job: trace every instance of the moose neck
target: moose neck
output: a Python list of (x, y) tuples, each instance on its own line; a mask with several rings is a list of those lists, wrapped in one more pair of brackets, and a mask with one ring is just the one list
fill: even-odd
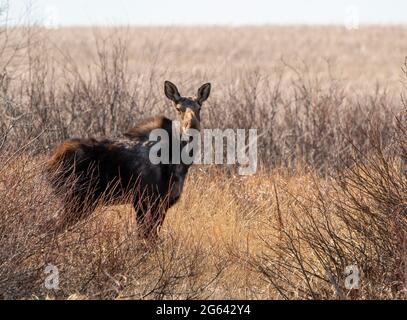
[(193, 153), (195, 148), (193, 148), (193, 143), (198, 142), (197, 136), (200, 136), (200, 131), (196, 128), (191, 128), (185, 129), (181, 127), (181, 122), (177, 120), (172, 122), (171, 133), (170, 146), (171, 150), (170, 163), (173, 165), (179, 165), (188, 167), (193, 164)]

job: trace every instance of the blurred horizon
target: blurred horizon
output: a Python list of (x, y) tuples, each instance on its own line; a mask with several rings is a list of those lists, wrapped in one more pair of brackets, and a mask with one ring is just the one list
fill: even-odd
[(247, 1), (241, 0), (227, 0), (221, 1), (213, 0), (199, 1), (177, 0), (168, 1), (160, 0), (141, 1), (119, 0), (89, 0), (85, 1), (73, 0), (0, 0), (0, 5), (2, 9), (1, 23), (7, 22), (12, 25), (35, 24), (51, 27), (96, 26), (242, 26), (275, 25), (342, 25), (352, 29), (362, 25), (402, 25), (407, 24), (407, 2), (400, 0), (383, 1), (379, 0), (355, 0), (351, 1), (331, 0), (289, 0), (282, 2), (278, 1), (256, 0)]

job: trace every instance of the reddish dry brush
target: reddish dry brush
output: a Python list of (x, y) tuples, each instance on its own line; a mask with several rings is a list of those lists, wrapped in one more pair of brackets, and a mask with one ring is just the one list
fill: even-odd
[[(266, 280), (280, 298), (334, 299), (404, 299), (406, 290), (407, 263), (407, 178), (403, 164), (405, 156), (404, 150), (407, 139), (405, 126), (398, 122), (394, 126), (395, 137), (392, 144), (384, 148), (380, 131), (366, 131), (365, 135), (374, 147), (366, 154), (353, 146), (349, 167), (331, 173), (325, 181), (320, 179), (312, 167), (308, 169), (311, 178), (307, 183), (307, 196), (293, 190), (286, 181), (277, 188), (275, 209), (278, 213), (266, 223), (266, 230), (260, 234), (265, 250), (247, 262), (250, 267), (264, 275)], [(358, 271), (358, 288), (352, 290), (346, 287), (347, 267)], [(403, 111), (400, 116), (404, 118), (407, 114)]]
[[(242, 69), (239, 61), (270, 60), (268, 51), (250, 36), (228, 57), (229, 47), (206, 51), (201, 65), (183, 63), (194, 56), (199, 46), (178, 50), (184, 41), (163, 43), (164, 56), (153, 63), (136, 62), (128, 54), (134, 42), (96, 40), (97, 45), (88, 52), (61, 38), (58, 44), (71, 47), (82, 59), (51, 50), (47, 37), (42, 37), (40, 44), (22, 56), (27, 62), (23, 73), (8, 69), (0, 77), (0, 208), (0, 295), (6, 298), (59, 298), (78, 297), (112, 299), (117, 298), (239, 298), (336, 299), (341, 298), (384, 299), (405, 297), (406, 241), (406, 109), (384, 88), (362, 91), (359, 95), (349, 90), (356, 79), (338, 80), (330, 73), (336, 66), (349, 75), (360, 74), (359, 55), (328, 52), (328, 56), (339, 54), (344, 60), (324, 65), (315, 60), (315, 49), (303, 48), (312, 65), (294, 66), (285, 61), (265, 66), (250, 63)], [(115, 136), (132, 126), (135, 119), (156, 114), (170, 113), (159, 93), (163, 79), (170, 75), (184, 80), (183, 85), (192, 86), (192, 78), (214, 77), (217, 89), (208, 108), (203, 108), (202, 125), (211, 128), (257, 128), (262, 136), (258, 142), (260, 169), (253, 177), (236, 176), (233, 168), (193, 167), (180, 200), (171, 208), (158, 239), (153, 245), (140, 239), (133, 207), (115, 205), (108, 192), (95, 203), (90, 196), (84, 203), (96, 211), (64, 232), (55, 233), (55, 226), (65, 213), (63, 194), (56, 194), (43, 175), (44, 155), (55, 143), (73, 136)], [(368, 42), (362, 65), (369, 64), (380, 67), (366, 68), (365, 83), (371, 85), (372, 73), (384, 78), (385, 71), (398, 69), (400, 62), (397, 56), (403, 47), (380, 46), (381, 56)], [(46, 290), (44, 269), (49, 263), (57, 266), (60, 272), (60, 291)], [(361, 274), (360, 289), (349, 291), (345, 286), (345, 267), (356, 264)], [(227, 30), (218, 29), (195, 39), (212, 44), (219, 34), (251, 34), (251, 29)], [(357, 34), (357, 39), (385, 34), (390, 30), (373, 28)], [(220, 58), (230, 62), (232, 77), (224, 69), (212, 70)], [(170, 29), (176, 39), (198, 31)], [(300, 33), (281, 28), (278, 39), (285, 39)], [(176, 73), (165, 68), (181, 54)], [(336, 29), (317, 29), (324, 35), (330, 32), (341, 38), (341, 32)], [(153, 43), (143, 43), (159, 57), (161, 53)], [(133, 31), (139, 34), (152, 34), (155, 30)], [(306, 37), (315, 36), (312, 29), (305, 29)], [(59, 30), (49, 36), (58, 37), (67, 30)], [(273, 34), (266, 28), (260, 30), (268, 36)], [(386, 67), (372, 60), (385, 61)], [(318, 73), (308, 72), (309, 68), (319, 70)]]
[[(42, 173), (46, 159), (19, 154), (12, 157), (3, 155), (0, 158), (0, 197), (9, 201), (1, 201), (0, 208), (2, 218), (0, 222), (0, 290), (2, 298), (67, 298), (74, 294), (91, 298), (130, 298), (147, 299), (164, 297), (169, 298), (187, 298), (210, 297), (213, 289), (207, 287), (215, 285), (224, 269), (224, 262), (202, 263), (207, 257), (207, 250), (201, 242), (190, 234), (181, 235), (174, 231), (168, 230), (160, 236), (160, 240), (152, 243), (141, 239), (132, 207), (112, 205), (108, 195), (99, 204), (94, 214), (84, 219), (64, 232), (55, 233), (55, 224), (64, 213), (64, 204), (49, 185)], [(47, 276), (44, 272), (48, 265), (56, 266), (59, 271), (59, 290), (47, 290), (44, 285)]]

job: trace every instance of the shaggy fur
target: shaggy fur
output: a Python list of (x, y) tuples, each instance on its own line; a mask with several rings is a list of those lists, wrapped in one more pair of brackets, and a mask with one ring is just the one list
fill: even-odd
[[(117, 203), (122, 203), (129, 199), (129, 195), (136, 211), (137, 220), (141, 228), (143, 236), (148, 237), (155, 234), (156, 229), (163, 223), (166, 211), (177, 202), (181, 194), (190, 165), (186, 164), (172, 164), (170, 155), (170, 164), (161, 164), (155, 165), (150, 162), (149, 152), (154, 143), (148, 140), (150, 132), (155, 129), (162, 129), (167, 132), (169, 139), (169, 150), (172, 150), (172, 120), (162, 117), (154, 117), (143, 122), (117, 139), (70, 139), (57, 146), (47, 165), (47, 170), (50, 175), (52, 184), (57, 192), (64, 196), (66, 210), (62, 225), (65, 227), (92, 213), (99, 201), (107, 194)], [(174, 85), (166, 82), (165, 92), (175, 104), (177, 110), (185, 110), (179, 113), (181, 121), (186, 113), (190, 113), (189, 122), (182, 122), (182, 128), (199, 128), (199, 118), (196, 114), (196, 110), (200, 108), (201, 101), (206, 99), (209, 95), (209, 90), (205, 90), (207, 95), (194, 98), (173, 97), (179, 92)], [(169, 93), (167, 86), (171, 88)]]

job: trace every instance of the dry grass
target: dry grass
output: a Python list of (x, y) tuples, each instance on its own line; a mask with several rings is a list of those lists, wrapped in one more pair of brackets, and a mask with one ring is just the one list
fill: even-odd
[[(407, 29), (403, 27), (370, 27), (352, 33), (340, 28), (260, 28), (191, 28), (87, 29), (35, 30), (28, 38), (34, 43), (20, 48), (0, 79), (0, 296), (4, 298), (135, 299), (239, 299), (404, 299), (406, 292), (407, 245), (406, 106), (400, 96), (402, 89), (402, 64), (407, 50), (404, 40)], [(212, 81), (214, 90), (203, 116), (205, 126), (213, 128), (258, 128), (263, 135), (259, 142), (260, 169), (254, 176), (238, 176), (234, 167), (195, 166), (189, 176), (180, 202), (169, 211), (157, 243), (146, 243), (138, 238), (133, 209), (129, 206), (100, 206), (95, 214), (66, 232), (56, 235), (50, 226), (63, 210), (59, 197), (53, 193), (42, 173), (43, 164), (53, 144), (71, 136), (116, 135), (147, 115), (161, 113), (172, 115), (171, 107), (163, 101), (162, 84), (167, 77), (187, 90), (204, 81)], [(49, 264), (57, 265), (60, 276), (60, 289), (56, 291), (44, 288), (45, 268)], [(357, 264), (361, 275), (359, 290), (348, 290), (345, 286), (345, 267)]]

